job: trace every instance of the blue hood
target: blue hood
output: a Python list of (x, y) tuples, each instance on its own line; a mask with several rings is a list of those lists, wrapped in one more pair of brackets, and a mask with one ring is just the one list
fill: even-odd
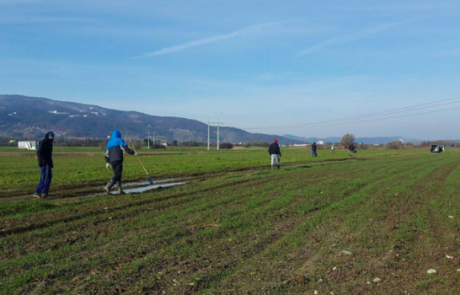
[(121, 138), (121, 134), (118, 130), (114, 130), (112, 134), (112, 138), (111, 136), (112, 140), (114, 138)]
[(107, 144), (107, 149), (109, 149), (116, 146), (126, 146), (126, 145), (125, 141), (121, 138), (121, 134), (118, 130), (114, 130), (111, 138)]

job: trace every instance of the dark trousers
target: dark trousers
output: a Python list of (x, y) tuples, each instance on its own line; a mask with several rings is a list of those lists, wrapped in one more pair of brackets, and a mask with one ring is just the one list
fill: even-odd
[(120, 187), (121, 187), (122, 183), (123, 165), (123, 161), (117, 161), (111, 163), (114, 173), (114, 177), (112, 178), (111, 182), (112, 183), (108, 186), (111, 187), (116, 184)]
[(317, 157), (317, 153), (316, 150), (312, 150), (312, 157)]
[(37, 187), (36, 192), (38, 194), (48, 194), (49, 190), (52, 180), (52, 169), (49, 165), (45, 165), (47, 166), (40, 167), (40, 181)]

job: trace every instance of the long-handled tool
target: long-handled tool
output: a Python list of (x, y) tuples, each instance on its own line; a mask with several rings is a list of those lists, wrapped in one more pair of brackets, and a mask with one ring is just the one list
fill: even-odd
[[(137, 157), (141, 166), (144, 170), (147, 175), (147, 182), (152, 185), (154, 183), (154, 179), (147, 170), (141, 160), (138, 154)], [(137, 152), (130, 136), (128, 132), (127, 134), (131, 147), (136, 153), (137, 155)]]

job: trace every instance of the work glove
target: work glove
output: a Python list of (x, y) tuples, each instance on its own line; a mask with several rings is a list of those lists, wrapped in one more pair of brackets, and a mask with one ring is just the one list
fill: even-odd
[(135, 151), (134, 156), (138, 156), (138, 153), (136, 152)]
[(109, 170), (112, 168), (112, 167), (110, 163), (106, 163), (106, 169)]

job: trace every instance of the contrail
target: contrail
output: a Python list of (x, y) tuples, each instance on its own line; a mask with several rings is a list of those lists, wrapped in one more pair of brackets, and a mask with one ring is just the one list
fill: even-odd
[(312, 46), (302, 51), (295, 56), (296, 58), (310, 54), (324, 48), (335, 45), (348, 43), (362, 39), (391, 29), (400, 25), (407, 22), (400, 22), (398, 23), (391, 23), (364, 30), (356, 33), (340, 37), (337, 37), (320, 43)]
[(164, 55), (179, 52), (190, 48), (212, 43), (224, 40), (230, 39), (249, 33), (253, 32), (270, 27), (292, 22), (293, 21), (286, 21), (282, 22), (272, 22), (259, 24), (246, 27), (226, 34), (215, 35), (207, 38), (199, 39), (185, 43), (173, 46), (168, 47), (152, 52), (128, 58), (128, 60), (135, 60)]

